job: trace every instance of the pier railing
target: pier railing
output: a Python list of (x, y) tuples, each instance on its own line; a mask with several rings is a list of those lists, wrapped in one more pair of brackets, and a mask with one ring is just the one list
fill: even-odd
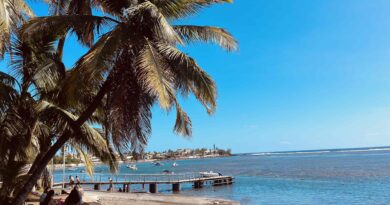
[[(107, 174), (95, 173), (92, 177), (84, 173), (78, 174), (66, 174), (65, 177), (69, 183), (69, 176), (72, 175), (73, 177), (78, 176), (81, 182), (109, 182), (110, 178), (114, 182), (118, 183), (119, 182), (148, 182), (152, 181), (157, 182), (169, 182), (186, 181), (190, 181), (203, 178), (200, 173), (191, 172), (191, 173), (168, 174)], [(63, 174), (55, 174), (54, 177), (56, 179), (63, 179)]]
[[(205, 183), (213, 184), (213, 186), (228, 185), (233, 183), (234, 178), (230, 176), (205, 176), (200, 173), (181, 173), (179, 174), (117, 174), (113, 175), (107, 174), (96, 174), (91, 177), (86, 174), (81, 174), (77, 175), (80, 181), (80, 185), (93, 185), (95, 190), (100, 190), (102, 186), (108, 186), (107, 190), (114, 191), (114, 186), (123, 186), (122, 192), (130, 192), (131, 188), (129, 187), (132, 185), (141, 185), (144, 189), (144, 185), (149, 185), (149, 193), (157, 193), (158, 191), (157, 186), (160, 184), (168, 184), (172, 185), (172, 189), (175, 193), (180, 190), (180, 185), (187, 183), (193, 183), (195, 188), (202, 188)], [(61, 184), (65, 187), (70, 184), (68, 180), (67, 182), (59, 182), (52, 184), (55, 186), (61, 185)], [(62, 178), (63, 175), (56, 175), (59, 176)], [(72, 176), (75, 177), (76, 175)]]

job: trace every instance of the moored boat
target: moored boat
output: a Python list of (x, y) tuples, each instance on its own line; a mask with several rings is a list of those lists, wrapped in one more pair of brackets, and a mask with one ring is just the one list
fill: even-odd
[(132, 165), (128, 165), (126, 166), (127, 168), (135, 171), (136, 170), (138, 170), (137, 166), (134, 164), (130, 164)]
[(223, 175), (222, 174), (211, 171), (209, 172), (199, 172), (199, 174), (203, 177), (215, 177)]

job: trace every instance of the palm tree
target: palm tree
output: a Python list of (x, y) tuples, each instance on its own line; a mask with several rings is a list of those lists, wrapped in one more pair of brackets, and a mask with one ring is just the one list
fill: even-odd
[(10, 39), (13, 32), (17, 30), (18, 26), (24, 21), (26, 15), (28, 17), (33, 17), (34, 15), (33, 11), (29, 7), (24, 0), (1, 0), (0, 3), (0, 58), (1, 60), (6, 52), (11, 50), (11, 41)]
[[(35, 18), (24, 25), (22, 31), (22, 40), (29, 42), (38, 42), (43, 39), (55, 37), (62, 37), (71, 31), (79, 36), (80, 42), (88, 45), (91, 41), (87, 34), (103, 25), (109, 25), (112, 29), (100, 37), (86, 54), (77, 62), (75, 67), (67, 73), (66, 79), (62, 85), (58, 92), (59, 100), (59, 105), (65, 104), (71, 107), (81, 104), (85, 105), (83, 110), (69, 123), (74, 131), (78, 131), (86, 121), (91, 120), (98, 112), (102, 111), (105, 117), (101, 122), (105, 132), (105, 137), (108, 141), (112, 141), (116, 150), (121, 153), (127, 150), (141, 152), (147, 142), (151, 129), (150, 120), (152, 106), (157, 102), (162, 109), (169, 111), (176, 108), (177, 118), (174, 128), (176, 133), (186, 136), (191, 136), (191, 121), (178, 102), (178, 93), (187, 96), (191, 93), (204, 105), (208, 113), (212, 114), (216, 108), (216, 89), (214, 81), (191, 57), (179, 50), (176, 46), (199, 41), (216, 43), (229, 51), (237, 49), (237, 43), (227, 31), (217, 27), (177, 25), (170, 24), (180, 18), (197, 13), (203, 8), (218, 3), (231, 1), (215, 0), (179, 0), (163, 1), (159, 0), (141, 1), (94, 0), (91, 5), (101, 6), (108, 16), (94, 16), (89, 14), (56, 16)], [(48, 162), (61, 147), (75, 136), (64, 132), (50, 148), (42, 158), (33, 163), (37, 166), (15, 199), (12, 204), (21, 204)]]
[[(36, 166), (32, 166), (29, 170), (24, 168), (28, 161), (37, 160), (41, 158), (45, 154), (52, 144), (62, 133), (66, 133), (78, 136), (72, 138), (69, 142), (80, 154), (86, 163), (88, 173), (92, 174), (92, 164), (86, 154), (92, 153), (103, 161), (109, 164), (113, 171), (116, 169), (116, 160), (101, 131), (87, 124), (83, 124), (76, 132), (69, 124), (73, 122), (77, 117), (68, 110), (53, 103), (57, 100), (50, 94), (56, 91), (63, 80), (65, 80), (65, 69), (62, 63), (56, 60), (55, 50), (50, 38), (46, 41), (42, 41), (33, 45), (15, 40), (13, 48), (13, 55), (12, 66), (16, 76), (12, 76), (0, 71), (0, 168), (0, 175), (3, 182), (0, 192), (0, 200), (1, 204), (7, 204), (7, 200), (22, 187), (23, 183), (36, 168)], [(78, 109), (75, 106), (72, 110)], [(11, 169), (16, 172), (10, 172)]]

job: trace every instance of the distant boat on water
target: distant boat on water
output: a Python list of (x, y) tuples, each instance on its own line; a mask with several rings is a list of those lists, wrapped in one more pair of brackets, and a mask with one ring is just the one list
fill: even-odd
[(175, 173), (169, 170), (164, 170), (163, 173), (166, 174), (173, 174)]
[(174, 162), (172, 165), (172, 167), (177, 167), (178, 165), (178, 163)]
[(126, 165), (127, 168), (130, 169), (134, 171), (138, 170), (137, 166), (134, 164), (130, 164), (132, 165)]
[(154, 162), (153, 164), (156, 166), (162, 166), (163, 164), (159, 162)]

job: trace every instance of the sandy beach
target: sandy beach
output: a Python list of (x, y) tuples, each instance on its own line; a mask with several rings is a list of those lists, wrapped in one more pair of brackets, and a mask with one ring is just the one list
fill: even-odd
[(97, 202), (102, 205), (125, 205), (129, 204), (134, 205), (192, 205), (239, 205), (239, 203), (232, 201), (223, 199), (213, 198), (199, 197), (195, 197), (179, 195), (166, 195), (158, 194), (136, 193), (112, 193), (104, 192), (86, 191), (84, 194), (84, 201), (89, 202)]

